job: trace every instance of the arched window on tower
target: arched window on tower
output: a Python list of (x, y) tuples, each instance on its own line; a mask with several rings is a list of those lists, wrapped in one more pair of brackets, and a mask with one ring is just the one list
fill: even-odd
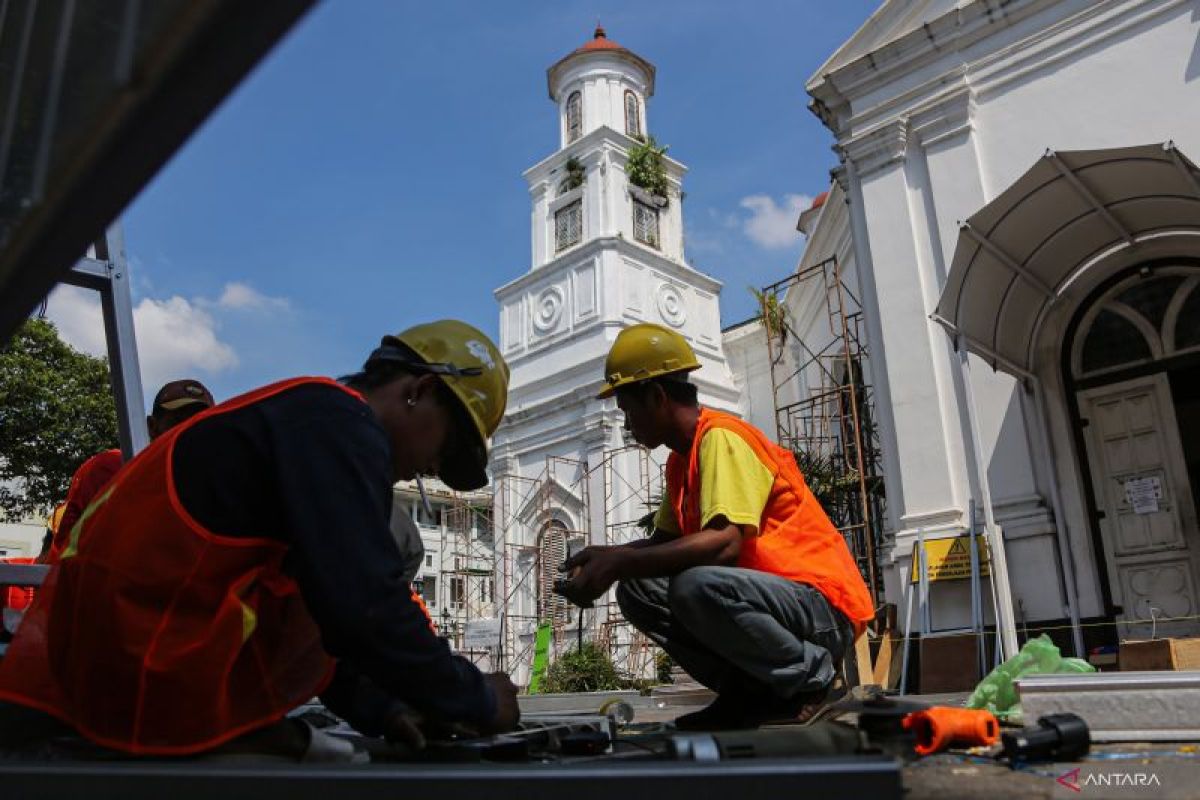
[(573, 142), (582, 135), (582, 99), (580, 91), (576, 91), (569, 96), (566, 106), (566, 117), (567, 143)]
[(642, 130), (640, 112), (640, 108), (637, 96), (633, 91), (627, 90), (624, 95), (625, 107), (625, 114), (626, 134), (632, 137), (640, 138), (642, 134)]

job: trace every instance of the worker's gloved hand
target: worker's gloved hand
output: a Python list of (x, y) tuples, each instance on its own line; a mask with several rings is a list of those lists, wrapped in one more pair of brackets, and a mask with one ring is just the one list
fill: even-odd
[(384, 719), (383, 732), (384, 738), (391, 742), (405, 745), (415, 750), (423, 749), (426, 744), (426, 738), (422, 730), (425, 723), (423, 716), (418, 712), (403, 704), (397, 703)]
[(626, 552), (621, 548), (613, 546), (590, 546), (569, 558), (563, 563), (563, 570), (569, 573), (568, 580), (555, 587), (555, 591), (580, 607), (590, 607), (594, 601), (605, 593), (620, 576), (620, 563)]
[(495, 672), (484, 675), (485, 680), (491, 688), (496, 700), (496, 713), (492, 721), (487, 727), (487, 733), (500, 733), (512, 730), (516, 727), (520, 720), (520, 711), (517, 700), (517, 690), (507, 674), (502, 672)]

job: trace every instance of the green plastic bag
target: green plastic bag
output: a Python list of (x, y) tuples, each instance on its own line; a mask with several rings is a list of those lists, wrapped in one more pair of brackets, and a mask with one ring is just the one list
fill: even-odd
[(1016, 655), (997, 667), (979, 683), (967, 702), (967, 708), (988, 710), (1002, 720), (1015, 721), (1019, 718), (1020, 711), (1019, 700), (1014, 683), (1017, 679), (1030, 675), (1041, 674), (1094, 672), (1095, 668), (1082, 659), (1062, 657), (1057, 647), (1045, 633), (1027, 642)]

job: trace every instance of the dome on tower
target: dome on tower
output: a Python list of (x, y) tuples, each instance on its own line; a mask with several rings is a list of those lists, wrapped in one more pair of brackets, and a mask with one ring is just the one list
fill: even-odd
[(607, 37), (605, 29), (598, 24), (594, 31), (593, 38), (564, 57), (550, 67), (547, 73), (549, 91), (551, 99), (555, 99), (555, 88), (559, 78), (567, 67), (573, 64), (578, 60), (599, 55), (615, 56), (639, 68), (644, 74), (646, 83), (645, 96), (650, 97), (654, 92), (655, 66), (635, 53)]

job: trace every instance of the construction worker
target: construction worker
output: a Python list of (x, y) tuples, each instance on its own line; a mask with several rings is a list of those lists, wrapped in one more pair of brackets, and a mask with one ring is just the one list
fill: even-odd
[[(41, 557), (42, 563), (54, 563), (61, 553), (68, 535), (87, 507), (124, 464), (120, 449), (110, 449), (93, 456), (84, 462), (72, 477), (62, 516), (50, 544), (48, 553)], [(156, 395), (147, 422), (148, 431), (152, 440), (178, 424), (213, 406), (214, 400), (210, 392), (201, 382), (190, 378), (170, 382), (162, 386)]]
[(135, 754), (191, 754), (234, 745), (248, 731), (282, 745), (293, 741), (300, 757), (310, 731), (284, 714), (315, 695), (364, 734), (396, 736), (419, 744), (410, 711), (432, 721), (465, 724), (482, 731), (508, 730), (519, 720), (514, 687), (504, 674), (483, 675), (472, 663), (450, 652), (408, 584), (389, 522), (394, 482), (436, 473), (449, 487), (466, 491), (486, 484), (487, 440), (502, 420), (509, 369), (489, 337), (463, 322), (448, 320), (416, 326), (383, 340), (359, 372), (342, 379), (300, 378), (273, 384), (218, 405), (165, 432), (124, 468), (86, 510), (0, 666), (0, 699), (51, 714), (96, 744)]
[(732, 415), (698, 406), (696, 387), (686, 377), (701, 364), (682, 335), (654, 324), (637, 324), (621, 331), (608, 354), (600, 399), (615, 396), (631, 435), (644, 447), (668, 446), (665, 493), (649, 538), (621, 546), (590, 546), (564, 562), (570, 577), (561, 593), (579, 605), (590, 603), (617, 583), (616, 597), (625, 618), (667, 652), (689, 674), (719, 694), (706, 709), (678, 718), (676, 726), (687, 729), (752, 728), (770, 719), (808, 718), (829, 699), (830, 687), (842, 659), (873, 614), (872, 601), (849, 549), (806, 485), (792, 454), (768, 440), (760, 430)]

